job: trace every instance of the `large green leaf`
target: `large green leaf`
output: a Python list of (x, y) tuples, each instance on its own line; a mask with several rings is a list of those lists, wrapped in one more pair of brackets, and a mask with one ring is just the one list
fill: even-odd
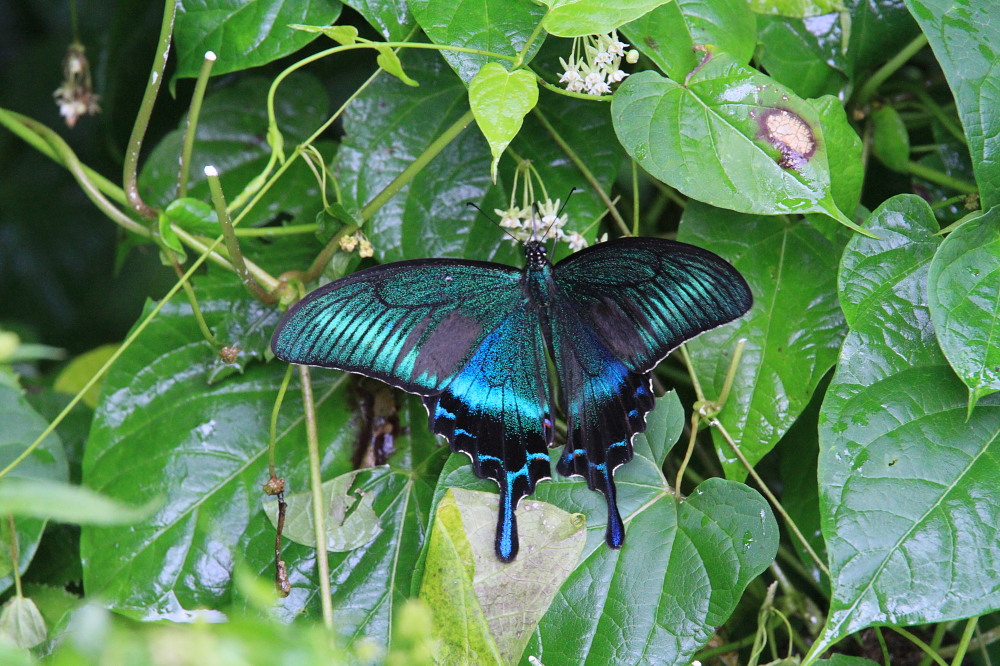
[(342, 3), (359, 12), (369, 23), (373, 27), (389, 41), (403, 41), (415, 27), (415, 21), (410, 14), (407, 4), (403, 2), (386, 2), (382, 0), (346, 0)]
[(245, 3), (222, 0), (181, 0), (174, 31), (178, 56), (177, 77), (193, 77), (197, 75), (206, 51), (213, 50), (218, 58), (212, 73), (217, 75), (263, 65), (296, 51), (315, 39), (316, 35), (292, 29), (289, 24), (329, 25), (340, 15), (341, 3), (336, 0), (307, 0), (303, 2), (287, 2), (283, 0), (261, 0)]
[(928, 278), (929, 306), (941, 348), (952, 366), (969, 389), (970, 409), (980, 398), (1000, 390), (1000, 225), (1000, 209), (994, 208), (985, 214), (964, 223), (946, 238), (932, 261)]
[(682, 85), (649, 71), (630, 76), (616, 91), (612, 104), (612, 117), (618, 137), (630, 155), (651, 175), (698, 200), (740, 212), (766, 214), (821, 212), (849, 226), (854, 225), (837, 207), (832, 194), (826, 139), (815, 107), (766, 76), (737, 63), (725, 54), (712, 54)]
[(867, 70), (872, 70), (894, 56), (902, 48), (919, 34), (919, 28), (901, 0), (878, 1), (866, 0), (846, 0), (843, 4), (847, 12), (840, 19), (845, 32), (849, 33), (846, 48), (843, 53), (846, 63), (846, 71), (857, 86)]
[[(48, 424), (29, 404), (17, 382), (7, 369), (0, 367), (0, 436), (0, 469), (5, 468), (16, 458), (44, 431)], [(68, 480), (69, 472), (63, 445), (58, 435), (52, 433), (26, 458), (4, 478), (8, 484), (15, 479), (22, 483), (34, 480), (64, 482)], [(46, 522), (43, 518), (17, 517), (16, 522), (16, 535), (19, 549), (18, 566), (21, 573), (26, 570), (38, 547)], [(10, 550), (11, 536), (8, 523), (5, 516), (0, 523), (0, 547), (5, 556), (0, 557), (0, 592), (7, 590), (14, 583)]]
[[(842, 70), (845, 66), (842, 53), (843, 33), (841, 14), (833, 13), (805, 18), (793, 18), (777, 16), (762, 16), (758, 18), (760, 29), (760, 45), (759, 58), (760, 64), (774, 79), (787, 86), (803, 97), (816, 97), (826, 94), (837, 95), (846, 83), (846, 77)], [(835, 151), (830, 151), (832, 159)]]
[(680, 81), (697, 66), (700, 58), (694, 46), (711, 45), (718, 50), (730, 54), (737, 62), (748, 64), (755, 50), (757, 29), (755, 15), (744, 0), (676, 0), (658, 7), (643, 16), (624, 25), (620, 29), (636, 48), (649, 58), (673, 80)]
[[(482, 66), (490, 62), (509, 64), (510, 60), (491, 57), (488, 53), (515, 57), (524, 48), (544, 13), (544, 9), (535, 3), (518, 0), (471, 0), (457, 3), (450, 0), (411, 0), (409, 8), (429, 39), (436, 44), (481, 50), (486, 53), (462, 53), (443, 51), (442, 55), (466, 84), (476, 75)], [(528, 62), (541, 45), (541, 40), (535, 39), (523, 61)]]
[(870, 216), (866, 227), (880, 238), (853, 237), (845, 252), (840, 271), (840, 297), (850, 328), (821, 411), (819, 475), (823, 533), (827, 542), (832, 583), (832, 601), (827, 623), (812, 652), (818, 654), (841, 637), (872, 624), (920, 624), (968, 617), (1000, 608), (1000, 577), (996, 568), (984, 564), (1000, 558), (1000, 498), (996, 483), (1000, 468), (1000, 407), (992, 397), (984, 399), (966, 421), (967, 392), (938, 348), (928, 307), (926, 284), (929, 265), (939, 245), (938, 226), (928, 205), (915, 195), (899, 195), (886, 202)]
[(518, 503), (518, 524), (523, 536), (518, 558), (510, 564), (501, 562), (495, 555), (493, 521), (497, 507), (496, 494), (455, 488), (448, 491), (436, 507), (434, 526), (429, 539), (425, 573), (419, 594), (434, 611), (436, 632), (443, 645), (438, 663), (513, 663), (521, 656), (529, 637), (578, 560), (585, 542), (585, 522), (582, 515), (568, 513), (552, 505), (529, 499)]
[[(391, 77), (380, 77), (350, 104), (344, 116), (345, 135), (334, 165), (346, 206), (360, 209), (385, 188), (468, 109), (466, 87), (450, 73), (437, 55), (414, 51), (403, 58), (407, 72), (421, 84), (419, 88), (410, 87)], [(465, 204), (470, 201), (482, 205), (490, 184), (490, 151), (482, 135), (473, 128), (463, 132), (371, 217), (364, 229), (374, 247), (375, 256), (384, 261), (442, 255), (489, 259), (495, 251), (501, 232), (491, 225), (475, 219), (477, 213)]]
[[(648, 432), (635, 438), (635, 458), (615, 471), (619, 505), (628, 532), (622, 549), (612, 550), (605, 545), (606, 504), (601, 494), (588, 490), (581, 478), (562, 478), (553, 470), (553, 479), (539, 484), (532, 498), (587, 517), (587, 541), (580, 559), (548, 609), (520, 658), (523, 665), (531, 655), (546, 663), (639, 663), (653, 653), (664, 663), (686, 663), (730, 614), (747, 584), (772, 561), (777, 545), (777, 528), (769, 507), (760, 495), (743, 484), (713, 478), (703, 483), (685, 501), (678, 503), (661, 470), (662, 462), (683, 428), (683, 412), (675, 394), (667, 394), (648, 417)], [(436, 497), (441, 498), (447, 488), (456, 487), (490, 491), (496, 496), (495, 484), (474, 478), (465, 455), (451, 456), (440, 477)], [(468, 526), (490, 540), (495, 530), (495, 512), (490, 512), (485, 525)], [(539, 539), (525, 531), (521, 538)]]
[[(234, 601), (233, 567), (242, 562), (268, 579), (273, 576), (274, 531), (261, 506), (261, 486), (267, 479), (267, 447), (270, 413), (286, 367), (279, 363), (249, 365), (245, 373), (208, 385), (216, 350), (201, 338), (187, 302), (170, 302), (107, 374), (84, 460), (84, 483), (104, 494), (134, 504), (158, 495), (165, 499), (162, 508), (147, 520), (125, 528), (84, 528), (81, 545), (85, 588), (116, 610), (143, 619), (190, 617), (199, 608), (218, 608)], [(330, 554), (331, 576), (339, 630), (349, 637), (365, 635), (388, 641), (393, 613), (409, 591), (414, 562), (429, 515), (429, 504), (440, 456), (438, 444), (424, 427), (426, 415), (418, 400), (408, 400), (399, 412), (401, 429), (414, 422), (414, 436), (396, 435), (397, 453), (390, 465), (361, 472), (353, 485), (361, 496), (370, 497), (382, 531), (371, 541), (348, 552)], [(348, 472), (359, 432), (343, 374), (318, 370), (313, 373), (324, 478)], [(301, 401), (294, 381), (278, 419), (278, 469), (291, 495), (307, 489), (309, 477)], [(286, 542), (284, 554), (293, 591), (275, 610), (288, 621), (304, 612), (319, 614), (313, 548)], [(233, 275), (209, 276), (194, 284), (204, 316), (213, 329), (233, 311), (253, 320), (260, 307), (249, 299)]]
[(575, 37), (608, 33), (622, 25), (641, 17), (657, 7), (671, 0), (618, 0), (614, 3), (603, 0), (540, 0), (547, 8), (542, 25), (548, 33), (562, 37)]
[(968, 142), (983, 208), (988, 209), (1000, 203), (1000, 115), (995, 112), (1000, 104), (1000, 72), (997, 67), (1000, 57), (1000, 21), (996, 21), (996, 4), (990, 0), (907, 0), (907, 5), (928, 39), (952, 89)]
[[(834, 362), (845, 331), (837, 297), (836, 269), (842, 246), (832, 242), (806, 222), (792, 222), (782, 217), (749, 216), (692, 202), (686, 207), (677, 238), (712, 250), (732, 262), (749, 283), (755, 302), (748, 316), (704, 334), (686, 344), (707, 397), (712, 400), (720, 395), (736, 342), (743, 337), (747, 342), (728, 403), (718, 418), (751, 463), (755, 464), (775, 446), (810, 400), (819, 381)], [(715, 445), (728, 479), (744, 480), (748, 473), (722, 436), (715, 433)]]

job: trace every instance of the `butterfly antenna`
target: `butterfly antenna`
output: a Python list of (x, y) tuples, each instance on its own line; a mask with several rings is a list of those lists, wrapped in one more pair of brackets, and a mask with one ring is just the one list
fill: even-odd
[(576, 192), (581, 190), (574, 186), (570, 190), (565, 199), (557, 214), (557, 218), (561, 216), (568, 204), (570, 197)]
[(484, 217), (495, 225), (513, 240), (519, 243), (522, 241), (511, 233), (498, 222), (491, 217), (479, 206), (473, 202), (470, 201), (465, 204), (474, 208)]

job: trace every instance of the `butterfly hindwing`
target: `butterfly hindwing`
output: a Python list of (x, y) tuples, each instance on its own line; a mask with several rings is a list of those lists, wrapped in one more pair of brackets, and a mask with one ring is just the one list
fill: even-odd
[(495, 479), (501, 490), (496, 546), (499, 558), (508, 562), (516, 555), (518, 544), (514, 511), (520, 498), (532, 492), (538, 480), (549, 477), (548, 447), (553, 437), (548, 376), (538, 312), (526, 299), (520, 270), (497, 264), (440, 259), (399, 262), (364, 270), (316, 289), (289, 310), (272, 338), (274, 355), (289, 362), (335, 368), (369, 376), (423, 397), (433, 431), (446, 436), (453, 450), (469, 454), (477, 477)]
[(583, 475), (590, 488), (604, 492), (608, 502), (607, 544), (619, 548), (624, 540), (624, 528), (617, 507), (613, 470), (633, 457), (632, 436), (645, 430), (645, 417), (654, 404), (649, 375), (657, 363), (686, 340), (739, 317), (751, 308), (752, 296), (742, 276), (722, 258), (694, 246), (653, 238), (630, 238), (600, 244), (572, 255), (555, 266), (552, 275), (558, 291), (550, 317), (553, 354), (564, 393), (567, 416), (567, 442), (556, 469), (563, 475)]
[(500, 485), (500, 506), (495, 543), (496, 553), (501, 560), (510, 562), (518, 551), (517, 529), (514, 510), (521, 498), (532, 493), (538, 481), (549, 477), (549, 458), (547, 450), (553, 439), (550, 394), (543, 341), (536, 311), (523, 304), (512, 312), (484, 341), (463, 369), (440, 395), (425, 399), (433, 430), (447, 437), (454, 450), (468, 453), (477, 477), (494, 479)]

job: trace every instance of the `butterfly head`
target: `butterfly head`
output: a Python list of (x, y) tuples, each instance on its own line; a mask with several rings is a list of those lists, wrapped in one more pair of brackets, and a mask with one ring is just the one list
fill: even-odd
[(540, 269), (549, 263), (547, 252), (543, 244), (538, 241), (532, 240), (525, 243), (525, 255), (527, 267), (531, 269)]

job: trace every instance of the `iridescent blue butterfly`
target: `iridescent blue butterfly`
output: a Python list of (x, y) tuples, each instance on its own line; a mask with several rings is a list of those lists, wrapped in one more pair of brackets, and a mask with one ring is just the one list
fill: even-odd
[(613, 470), (633, 457), (632, 437), (645, 429), (645, 415), (654, 407), (650, 372), (668, 353), (693, 336), (738, 318), (749, 310), (753, 297), (737, 270), (715, 254), (688, 244), (652, 238), (627, 238), (594, 245), (552, 265), (539, 241), (526, 243), (524, 270), (496, 263), (447, 259), (403, 261), (369, 268), (330, 283), (310, 293), (287, 312), (270, 342), (276, 357), (291, 362), (339, 369), (371, 377), (422, 397), (433, 431), (447, 438), (453, 450), (469, 454), (476, 476), (495, 480), (501, 489), (495, 547), (499, 559), (511, 562), (518, 550), (515, 507), (550, 471), (548, 450), (554, 439), (552, 395), (546, 353), (553, 359), (561, 388), (568, 437), (556, 468), (562, 476), (583, 475), (591, 489), (604, 493), (608, 507), (606, 543), (616, 549), (624, 542), (624, 526), (617, 507)]

